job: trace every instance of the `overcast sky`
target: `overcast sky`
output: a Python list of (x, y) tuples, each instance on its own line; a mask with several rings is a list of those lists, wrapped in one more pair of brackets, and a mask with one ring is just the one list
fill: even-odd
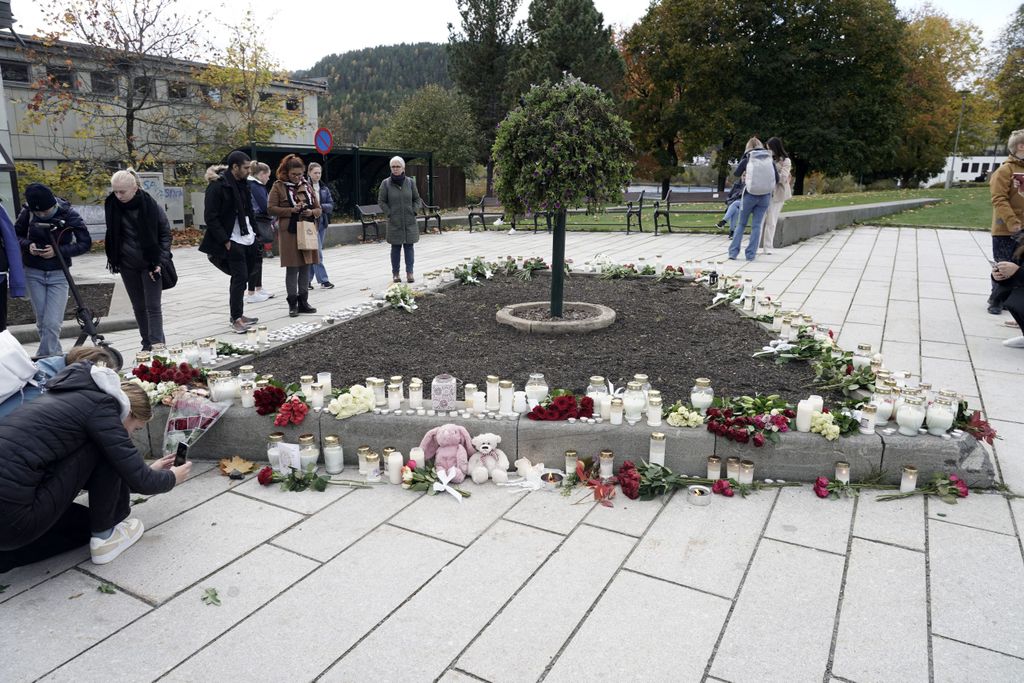
[[(263, 1), (250, 3), (256, 14), (267, 26), (265, 39), (273, 54), (284, 68), (291, 70), (308, 68), (325, 55), (379, 45), (421, 42), (446, 42), (448, 37), (447, 23), (460, 24), (456, 0), (343, 0), (339, 2), (309, 1), (295, 4)], [(1017, 7), (1017, 0), (932, 0), (931, 4), (957, 19), (968, 19), (983, 29), (986, 43), (991, 43)], [(595, 6), (603, 13), (606, 23), (627, 27), (642, 17), (650, 4), (649, 0), (595, 0)], [(214, 16), (210, 32), (215, 43), (218, 37), (215, 28), (217, 19), (229, 23), (236, 23), (246, 8), (246, 1), (177, 0), (184, 11), (206, 9)], [(12, 10), (20, 33), (31, 35), (45, 26), (43, 13), (36, 4), (52, 4), (52, 0), (12, 0)], [(909, 10), (924, 4), (923, 0), (896, 0), (900, 10)], [(529, 0), (522, 0), (519, 15), (524, 19)]]

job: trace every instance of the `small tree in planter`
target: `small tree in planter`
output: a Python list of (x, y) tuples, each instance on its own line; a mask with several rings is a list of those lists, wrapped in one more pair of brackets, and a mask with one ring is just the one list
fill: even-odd
[(615, 114), (612, 100), (597, 88), (567, 73), (559, 83), (532, 86), (521, 102), (499, 125), (495, 144), (492, 151), (497, 175), (496, 194), (507, 209), (516, 213), (553, 211), (556, 216), (552, 260), (551, 316), (562, 317), (566, 210), (589, 203), (617, 199), (630, 178), (632, 149), (629, 124)]

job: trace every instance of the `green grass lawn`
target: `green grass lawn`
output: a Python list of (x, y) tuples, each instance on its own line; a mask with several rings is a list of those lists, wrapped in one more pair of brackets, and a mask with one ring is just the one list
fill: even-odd
[[(991, 207), (989, 190), (985, 187), (968, 188), (879, 191), (794, 197), (786, 203), (783, 212), (815, 209), (928, 197), (934, 197), (942, 200), (936, 204), (871, 220), (872, 224), (929, 227), (947, 227), (988, 230), (991, 220)], [(715, 210), (714, 214), (685, 214), (672, 216), (673, 230), (714, 230), (713, 226), (724, 214), (724, 202), (720, 204), (694, 204), (679, 208), (706, 210)], [(572, 214), (567, 218), (567, 229), (579, 231), (612, 231), (625, 230), (625, 215), (620, 213), (610, 214), (601, 213), (596, 215)], [(653, 210), (645, 207), (643, 214), (644, 231), (653, 232)], [(519, 224), (519, 229), (532, 229), (532, 222)], [(540, 221), (541, 229), (545, 229), (544, 221)]]

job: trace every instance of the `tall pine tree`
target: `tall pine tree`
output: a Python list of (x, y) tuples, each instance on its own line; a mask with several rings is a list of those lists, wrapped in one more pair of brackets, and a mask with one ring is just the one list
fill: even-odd
[(493, 162), (491, 156), (491, 148), (495, 140), (497, 124), (504, 118), (515, 96), (509, 77), (509, 69), (518, 47), (513, 22), (520, 0), (457, 0), (461, 21), (461, 31), (449, 23), (449, 66), (452, 79), (469, 101), (481, 139), (480, 159), (485, 163), (487, 171), (487, 195), (493, 194)]

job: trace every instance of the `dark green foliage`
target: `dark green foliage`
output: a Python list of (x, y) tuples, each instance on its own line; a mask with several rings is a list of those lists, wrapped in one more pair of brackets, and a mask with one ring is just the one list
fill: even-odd
[(336, 144), (347, 143), (364, 144), (371, 130), (385, 122), (390, 113), (415, 92), (427, 85), (435, 84), (448, 89), (452, 84), (448, 70), (448, 58), (445, 46), (431, 43), (419, 43), (374, 47), (324, 57), (309, 70), (297, 73), (296, 77), (326, 77), (328, 81), (328, 93), (319, 97), (320, 123), (331, 128)]

